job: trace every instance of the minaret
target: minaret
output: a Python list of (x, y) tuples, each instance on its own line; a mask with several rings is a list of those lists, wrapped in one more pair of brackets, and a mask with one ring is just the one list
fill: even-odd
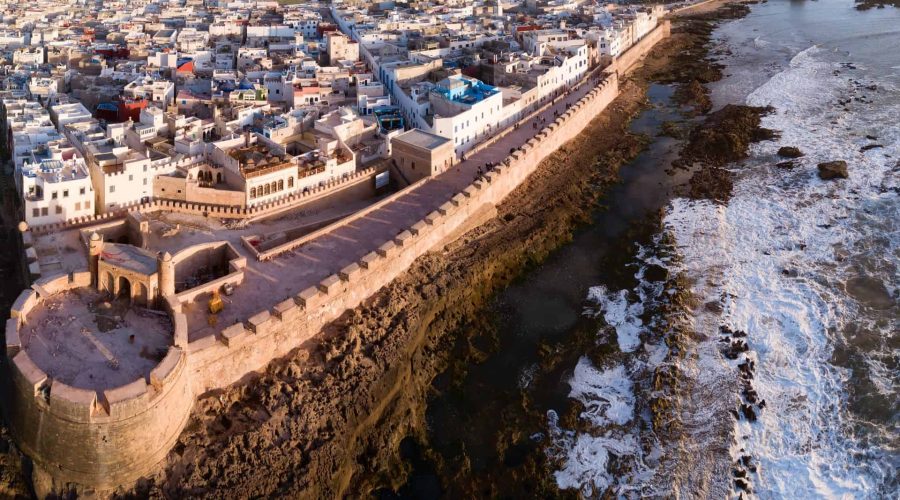
[(90, 237), (89, 244), (89, 271), (91, 275), (91, 283), (99, 289), (100, 288), (99, 271), (99, 263), (100, 257), (103, 247), (103, 241), (100, 235), (95, 232), (93, 232)]
[(172, 260), (172, 256), (167, 252), (158, 255), (159, 287), (159, 299), (170, 295), (174, 295), (175, 291), (175, 275), (174, 264)]

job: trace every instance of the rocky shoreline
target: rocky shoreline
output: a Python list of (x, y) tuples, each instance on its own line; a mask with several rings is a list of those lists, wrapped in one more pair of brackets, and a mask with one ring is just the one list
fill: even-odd
[[(297, 495), (310, 498), (368, 494), (401, 489), (410, 471), (410, 464), (399, 456), (400, 443), (410, 437), (424, 443), (425, 408), (434, 377), (449, 367), (477, 361), (483, 349), (471, 341), (458, 341), (492, 295), (571, 238), (574, 229), (587, 222), (606, 186), (616, 180), (618, 168), (641, 151), (646, 140), (628, 132), (628, 123), (643, 108), (648, 81), (667, 81), (684, 86), (697, 79), (695, 73), (671, 74), (686, 59), (679, 51), (683, 46), (708, 47), (709, 26), (699, 36), (693, 29), (676, 30), (673, 41), (655, 49), (636, 73), (622, 84), (621, 95), (587, 131), (555, 153), (497, 210), (499, 216), (440, 251), (421, 257), (408, 272), (356, 310), (347, 313), (317, 340), (271, 365), (260, 377), (200, 400), (191, 421), (168, 461), (164, 472), (142, 483), (133, 493), (144, 495)], [(517, 479), (528, 480), (532, 495), (565, 496), (573, 492), (559, 492), (547, 471), (547, 465), (530, 453), (528, 462), (507, 477), (454, 489), (453, 494), (515, 491)], [(656, 424), (675, 433), (677, 398), (657, 398), (650, 403)], [(465, 464), (445, 464), (437, 457), (430, 457), (438, 476), (450, 480), (465, 469)], [(675, 374), (661, 372), (654, 375), (654, 384), (675, 387)], [(547, 346), (546, 368), (550, 369), (564, 357)], [(704, 14), (700, 23), (714, 25), (717, 15)], [(497, 453), (506, 454), (517, 445), (507, 441)], [(710, 62), (695, 65), (698, 72), (708, 72)], [(741, 10), (728, 9), (724, 17), (734, 17)]]
[(295, 495), (311, 498), (364, 495), (380, 488), (398, 486), (406, 471), (396, 452), (402, 438), (422, 432), (424, 405), (432, 378), (452, 361), (448, 348), (454, 340), (445, 335), (476, 319), (480, 308), (492, 294), (570, 239), (574, 228), (585, 222), (604, 186), (614, 181), (619, 167), (643, 149), (644, 139), (627, 132), (627, 125), (644, 104), (646, 83), (636, 80), (624, 81), (620, 96), (583, 134), (553, 154), (498, 210), (498, 217), (469, 233), (440, 252), (433, 252), (417, 260), (410, 270), (359, 308), (348, 312), (314, 341), (271, 365), (258, 378), (202, 398), (161, 474), (142, 482), (132, 493), (141, 496), (209, 495), (214, 496)]
[[(476, 360), (480, 350), (471, 344), (465, 353), (451, 352), (459, 339), (453, 335), (479, 319), (479, 311), (494, 293), (571, 239), (573, 231), (588, 220), (606, 186), (616, 181), (618, 168), (637, 155), (647, 139), (628, 133), (628, 123), (643, 108), (648, 80), (678, 84), (682, 102), (704, 114), (705, 101), (693, 82), (716, 77), (714, 64), (699, 56), (708, 50), (709, 34), (718, 18), (734, 16), (742, 10), (730, 6), (723, 14), (704, 14), (678, 25), (671, 42), (655, 49), (633, 77), (623, 82), (620, 97), (581, 135), (552, 155), (498, 210), (498, 216), (442, 250), (420, 258), (409, 271), (357, 309), (347, 313), (313, 341), (270, 365), (266, 371), (226, 390), (208, 394), (195, 405), (193, 417), (158, 475), (141, 481), (133, 490), (118, 492), (123, 497), (229, 496), (289, 495), (310, 498), (365, 495), (382, 489), (395, 490), (403, 484), (410, 468), (397, 454), (402, 439), (423, 435), (425, 406), (434, 376), (453, 364)], [(657, 398), (651, 405), (655, 425), (676, 432), (676, 398)], [(523, 479), (538, 473), (544, 478), (533, 493), (548, 496), (570, 496), (555, 489), (543, 463), (533, 462), (519, 469)], [(677, 374), (654, 373), (654, 385), (676, 387)], [(562, 357), (548, 346), (547, 367), (557, 364)], [(21, 471), (22, 459), (13, 453), (1, 455), (15, 463)], [(701, 61), (689, 72), (681, 67), (687, 61)], [(688, 297), (672, 302), (676, 310)], [(478, 484), (461, 493), (475, 494)], [(687, 54), (679, 52), (683, 47), (695, 47)], [(8, 484), (21, 485), (21, 480), (11, 479)]]

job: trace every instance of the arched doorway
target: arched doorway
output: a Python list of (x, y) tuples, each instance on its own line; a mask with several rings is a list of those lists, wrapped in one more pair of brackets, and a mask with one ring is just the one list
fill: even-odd
[(216, 176), (216, 182), (218, 183), (222, 183), (223, 179), (222, 178), (222, 173), (217, 173)]
[(123, 276), (119, 277), (118, 289), (116, 295), (117, 298), (121, 297), (125, 297), (131, 300), (131, 284), (129, 280)]

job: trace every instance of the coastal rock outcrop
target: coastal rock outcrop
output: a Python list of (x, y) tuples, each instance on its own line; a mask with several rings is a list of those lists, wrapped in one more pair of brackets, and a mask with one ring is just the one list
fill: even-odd
[(804, 154), (799, 148), (792, 146), (783, 146), (778, 150), (777, 154), (782, 157), (787, 158), (798, 158), (804, 156)]
[(728, 105), (706, 117), (703, 123), (693, 129), (674, 166), (684, 168), (699, 164), (699, 169), (693, 175), (689, 183), (689, 197), (696, 199), (708, 199), (720, 202), (727, 202), (730, 198), (733, 186), (732, 174), (723, 167), (728, 164), (742, 160), (747, 157), (750, 144), (777, 137), (777, 132), (760, 126), (762, 116), (771, 112), (771, 108), (736, 105)]
[(705, 121), (691, 132), (688, 142), (682, 151), (678, 162), (683, 165), (694, 163), (699, 163), (717, 167), (746, 158), (751, 143), (772, 139), (778, 136), (775, 131), (760, 127), (761, 117), (771, 112), (771, 108), (736, 105), (729, 104), (708, 116)]
[(832, 161), (820, 163), (818, 165), (818, 174), (820, 178), (824, 180), (843, 179), (847, 179), (849, 176), (848, 169), (846, 161), (840, 160)]

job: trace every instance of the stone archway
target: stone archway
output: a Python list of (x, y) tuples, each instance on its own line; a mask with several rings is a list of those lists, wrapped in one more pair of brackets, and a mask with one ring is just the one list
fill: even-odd
[(106, 272), (106, 279), (102, 288), (112, 296), (116, 295), (115, 294), (115, 278), (111, 272)]
[(132, 298), (132, 289), (131, 282), (125, 276), (120, 276), (118, 279), (118, 285), (116, 293), (116, 299), (122, 296), (127, 297), (130, 301)]

